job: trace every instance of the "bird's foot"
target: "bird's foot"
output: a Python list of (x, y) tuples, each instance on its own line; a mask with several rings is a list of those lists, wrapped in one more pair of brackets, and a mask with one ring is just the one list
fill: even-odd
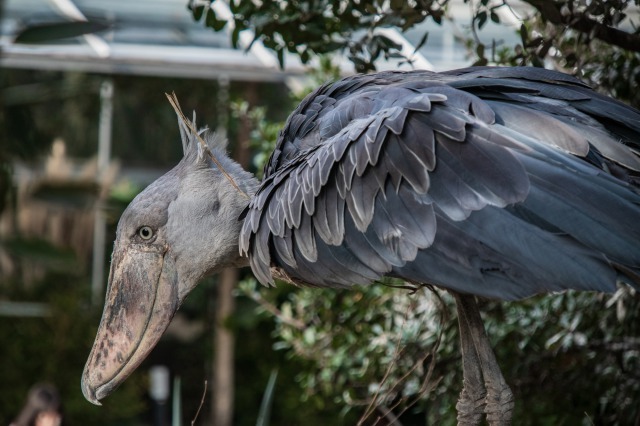
[(480, 424), (485, 412), (485, 407), (486, 395), (483, 388), (480, 392), (468, 392), (466, 386), (460, 394), (459, 400), (456, 405), (458, 426), (475, 426)]
[(514, 397), (512, 392), (508, 385), (502, 383), (502, 386), (495, 388), (487, 387), (487, 393), (485, 410), (488, 424), (492, 426), (507, 426), (511, 425), (511, 420), (514, 407)]

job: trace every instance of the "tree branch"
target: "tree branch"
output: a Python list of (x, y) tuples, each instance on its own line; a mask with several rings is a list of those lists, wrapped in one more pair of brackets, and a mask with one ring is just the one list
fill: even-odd
[(548, 0), (522, 0), (537, 9), (543, 18), (555, 25), (565, 25), (575, 30), (589, 35), (604, 42), (632, 52), (640, 52), (640, 35), (631, 33), (609, 26), (603, 24), (583, 14), (576, 13), (564, 14), (560, 11), (561, 3)]

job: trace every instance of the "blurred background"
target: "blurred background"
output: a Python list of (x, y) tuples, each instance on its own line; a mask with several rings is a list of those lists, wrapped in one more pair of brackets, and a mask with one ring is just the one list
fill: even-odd
[[(112, 244), (119, 215), (138, 192), (177, 163), (182, 155), (176, 118), (164, 94), (175, 91), (185, 111), (197, 110), (197, 122), (229, 137), (232, 157), (258, 175), (283, 121), (305, 93), (322, 81), (363, 70), (349, 53), (307, 57), (271, 46), (270, 40), (220, 27), (225, 16), (233, 16), (227, 2), (212, 2), (217, 19), (201, 11), (209, 2), (196, 4), (181, 0), (5, 0), (1, 8), (0, 227), (0, 424), (9, 424), (26, 404), (31, 386), (45, 382), (55, 386), (61, 398), (63, 424), (130, 425), (207, 424), (265, 425), (386, 424), (455, 424), (455, 400), (461, 384), (455, 322), (450, 300), (426, 291), (415, 295), (381, 286), (349, 292), (297, 290), (282, 284), (276, 289), (259, 289), (248, 271), (228, 271), (201, 284), (185, 302), (158, 346), (132, 376), (98, 408), (84, 400), (78, 383), (101, 316)], [(638, 295), (625, 288), (614, 295), (563, 294), (509, 304), (484, 303), (488, 328), (508, 380), (514, 387), (523, 424), (640, 424), (640, 303)], [(397, 54), (369, 57), (377, 69), (422, 68), (439, 71), (480, 63), (535, 63), (536, 55), (521, 55), (526, 35), (540, 27), (523, 27), (522, 16), (536, 15), (527, 2), (510, 2), (515, 9), (482, 9), (488, 2), (449, 1), (443, 16), (418, 22), (402, 31), (390, 25), (381, 30)], [(613, 94), (638, 99), (638, 53), (608, 54), (607, 73), (561, 64), (563, 69), (583, 72), (584, 79), (603, 78), (602, 86)], [(548, 57), (548, 50), (537, 53), (538, 65), (559, 66), (560, 60)], [(521, 48), (497, 54), (496, 44), (505, 48), (522, 43)], [(397, 415), (384, 415), (390, 406)], [(628, 14), (626, 1), (618, 6)], [(399, 354), (399, 343), (409, 348)]]

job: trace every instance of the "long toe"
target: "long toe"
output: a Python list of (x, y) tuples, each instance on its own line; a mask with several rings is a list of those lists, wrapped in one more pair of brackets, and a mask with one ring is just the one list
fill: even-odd
[(492, 388), (490, 385), (487, 385), (487, 393), (485, 411), (487, 415), (487, 421), (490, 426), (510, 426), (514, 407), (514, 396), (509, 386), (503, 383), (502, 386)]
[(475, 391), (470, 391), (468, 386), (465, 383), (465, 386), (461, 393), (458, 401), (456, 407), (458, 413), (457, 418), (458, 422), (458, 426), (475, 426), (481, 424), (485, 411), (485, 407), (486, 393), (483, 387)]

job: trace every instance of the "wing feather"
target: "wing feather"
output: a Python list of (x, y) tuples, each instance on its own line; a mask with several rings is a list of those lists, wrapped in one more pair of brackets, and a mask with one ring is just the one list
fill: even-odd
[(346, 198), (346, 202), (357, 229), (361, 232), (365, 232), (373, 217), (374, 213), (374, 209), (375, 199), (378, 193), (379, 188), (375, 179), (370, 176), (373, 172), (367, 171), (360, 178), (354, 179)]
[(316, 245), (316, 240), (315, 231), (313, 226), (311, 217), (309, 215), (303, 214), (301, 219), (300, 226), (294, 230), (295, 245), (299, 250), (300, 254), (309, 262), (313, 263), (318, 260), (318, 255)]
[(536, 137), (569, 153), (582, 157), (586, 156), (589, 150), (589, 144), (585, 137), (573, 127), (566, 124), (562, 121), (535, 110), (517, 105), (507, 104), (499, 102), (494, 102), (491, 104), (496, 114), (496, 121), (523, 134), (535, 134)]
[(323, 193), (326, 201), (324, 208), (325, 209), (329, 233), (324, 240), (327, 244), (338, 245), (342, 243), (345, 232), (344, 217), (345, 217), (346, 203), (344, 198), (340, 196), (336, 187), (329, 185)]
[(321, 88), (303, 101), (290, 118), (266, 168), (266, 178), (246, 212), (239, 244), (241, 252), (248, 255), (256, 277), (265, 284), (273, 282), (269, 268), (277, 266), (296, 282), (317, 286), (340, 287), (373, 282), (385, 274), (489, 297), (516, 299), (537, 293), (570, 289), (610, 291), (622, 275), (631, 280), (640, 270), (640, 192), (638, 187), (640, 164), (640, 113), (594, 92), (574, 78), (546, 70), (478, 67), (438, 74), (421, 71), (405, 73), (393, 72), (351, 77)]
[(394, 134), (387, 138), (385, 149), (385, 156), (388, 160), (388, 167), (399, 172), (403, 179), (407, 181), (413, 188), (416, 192), (425, 193), (429, 188), (429, 171), (425, 163), (409, 149), (407, 149), (404, 138)]
[(293, 252), (292, 232), (290, 228), (285, 228), (285, 233), (279, 238), (274, 238), (273, 243), (278, 257), (285, 263), (292, 268), (296, 268), (297, 266)]

